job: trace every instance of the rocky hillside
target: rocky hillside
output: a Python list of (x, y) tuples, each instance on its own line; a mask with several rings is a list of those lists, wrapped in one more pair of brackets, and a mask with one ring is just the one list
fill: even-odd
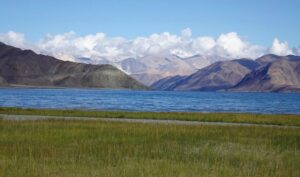
[(0, 85), (5, 86), (25, 86), (48, 87), (88, 87), (97, 88), (130, 89), (146, 89), (145, 86), (113, 66), (109, 65), (93, 65), (62, 61), (52, 57), (43, 55), (39, 55), (30, 50), (23, 50), (0, 43)]
[(153, 84), (152, 86), (154, 89), (165, 90), (181, 90), (204, 91), (213, 91), (230, 88), (236, 85), (240, 81), (241, 81), (243, 77), (253, 69), (257, 68), (259, 65), (258, 63), (252, 60), (248, 59), (238, 59), (240, 60), (224, 61), (217, 62), (211, 65), (199, 70), (193, 74), (189, 76), (182, 77), (180, 78), (179, 76), (171, 77), (161, 80)]
[[(287, 56), (285, 57), (281, 57), (271, 61), (254, 70), (249, 73), (235, 86), (229, 90), (236, 91), (245, 91), (266, 92), (270, 92), (293, 91), (300, 91), (300, 57), (294, 56)], [(257, 59), (260, 60), (262, 59)]]
[(288, 91), (292, 92), (296, 91), (300, 91), (300, 57), (291, 55), (282, 57), (274, 55), (266, 55), (255, 60), (243, 59), (228, 61), (221, 61), (199, 70), (193, 74), (188, 76), (177, 76), (165, 78), (156, 82), (151, 87), (158, 90), (182, 90), (205, 91), (243, 91), (266, 92), (271, 92)]

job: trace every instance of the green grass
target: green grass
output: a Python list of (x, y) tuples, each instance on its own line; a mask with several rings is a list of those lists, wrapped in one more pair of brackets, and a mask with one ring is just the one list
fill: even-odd
[(300, 129), (290, 128), (243, 127), (162, 125), (92, 121), (72, 121), (58, 120), (36, 121), (12, 121), (0, 120), (0, 177), (7, 177), (109, 177), (200, 177), (296, 177), (300, 177)]
[(294, 126), (300, 126), (300, 115), (274, 115), (256, 114), (252, 114), (224, 113), (197, 113), (175, 112), (133, 112), (111, 111), (94, 111), (72, 110), (63, 110), (41, 109), (32, 109), (10, 108), (0, 108), (0, 114), (7, 114), (30, 115), (36, 115), (59, 116), (64, 116), (87, 117), (93, 117), (116, 118), (123, 118), (146, 119), (183, 120), (194, 121), (217, 122), (225, 122), (242, 123), (265, 124), (279, 125)]

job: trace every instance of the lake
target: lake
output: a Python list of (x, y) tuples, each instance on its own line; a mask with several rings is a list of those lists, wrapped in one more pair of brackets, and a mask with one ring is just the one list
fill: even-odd
[(218, 92), (189, 92), (155, 91), (114, 90), (84, 89), (43, 89), (21, 88), (0, 88), (0, 107), (40, 108), (63, 109), (80, 109), (103, 110), (115, 110), (138, 111), (179, 111), (202, 112), (238, 112), (261, 113), (273, 114), (277, 113), (288, 114), (300, 114), (300, 93), (240, 93)]

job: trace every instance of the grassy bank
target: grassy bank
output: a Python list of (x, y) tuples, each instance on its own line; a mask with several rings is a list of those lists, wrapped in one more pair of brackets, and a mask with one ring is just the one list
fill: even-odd
[(135, 176), (154, 177), (199, 177), (215, 177), (219, 176), (234, 177), (240, 176), (245, 177), (280, 177), (284, 176), (295, 177), (300, 177), (300, 130), (289, 128), (285, 129), (256, 127), (231, 127), (209, 126), (157, 125), (124, 123), (117, 123), (97, 121), (69, 121), (59, 120), (37, 121), (8, 121), (0, 120), (0, 176), (21, 177), (64, 177), (68, 176), (89, 177), (97, 176), (102, 177), (131, 177)]
[(176, 120), (201, 121), (210, 122), (224, 122), (243, 123), (266, 124), (279, 125), (296, 126), (300, 126), (300, 115), (272, 115), (256, 114), (252, 114), (224, 113), (198, 113), (176, 112), (133, 112), (111, 111), (95, 111), (73, 110), (63, 110), (41, 109), (31, 109), (9, 108), (0, 108), (0, 114), (5, 114), (28, 115), (37, 115), (58, 116), (87, 117), (122, 118), (147, 119), (153, 119)]

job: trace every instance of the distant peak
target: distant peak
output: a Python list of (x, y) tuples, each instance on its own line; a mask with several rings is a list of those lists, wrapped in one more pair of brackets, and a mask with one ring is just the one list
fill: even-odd
[(285, 56), (287, 57), (298, 57), (295, 55), (290, 55), (292, 54)]
[(269, 57), (280, 58), (280, 56), (273, 54), (267, 54), (265, 55), (264, 55), (258, 58), (258, 59), (263, 58)]

